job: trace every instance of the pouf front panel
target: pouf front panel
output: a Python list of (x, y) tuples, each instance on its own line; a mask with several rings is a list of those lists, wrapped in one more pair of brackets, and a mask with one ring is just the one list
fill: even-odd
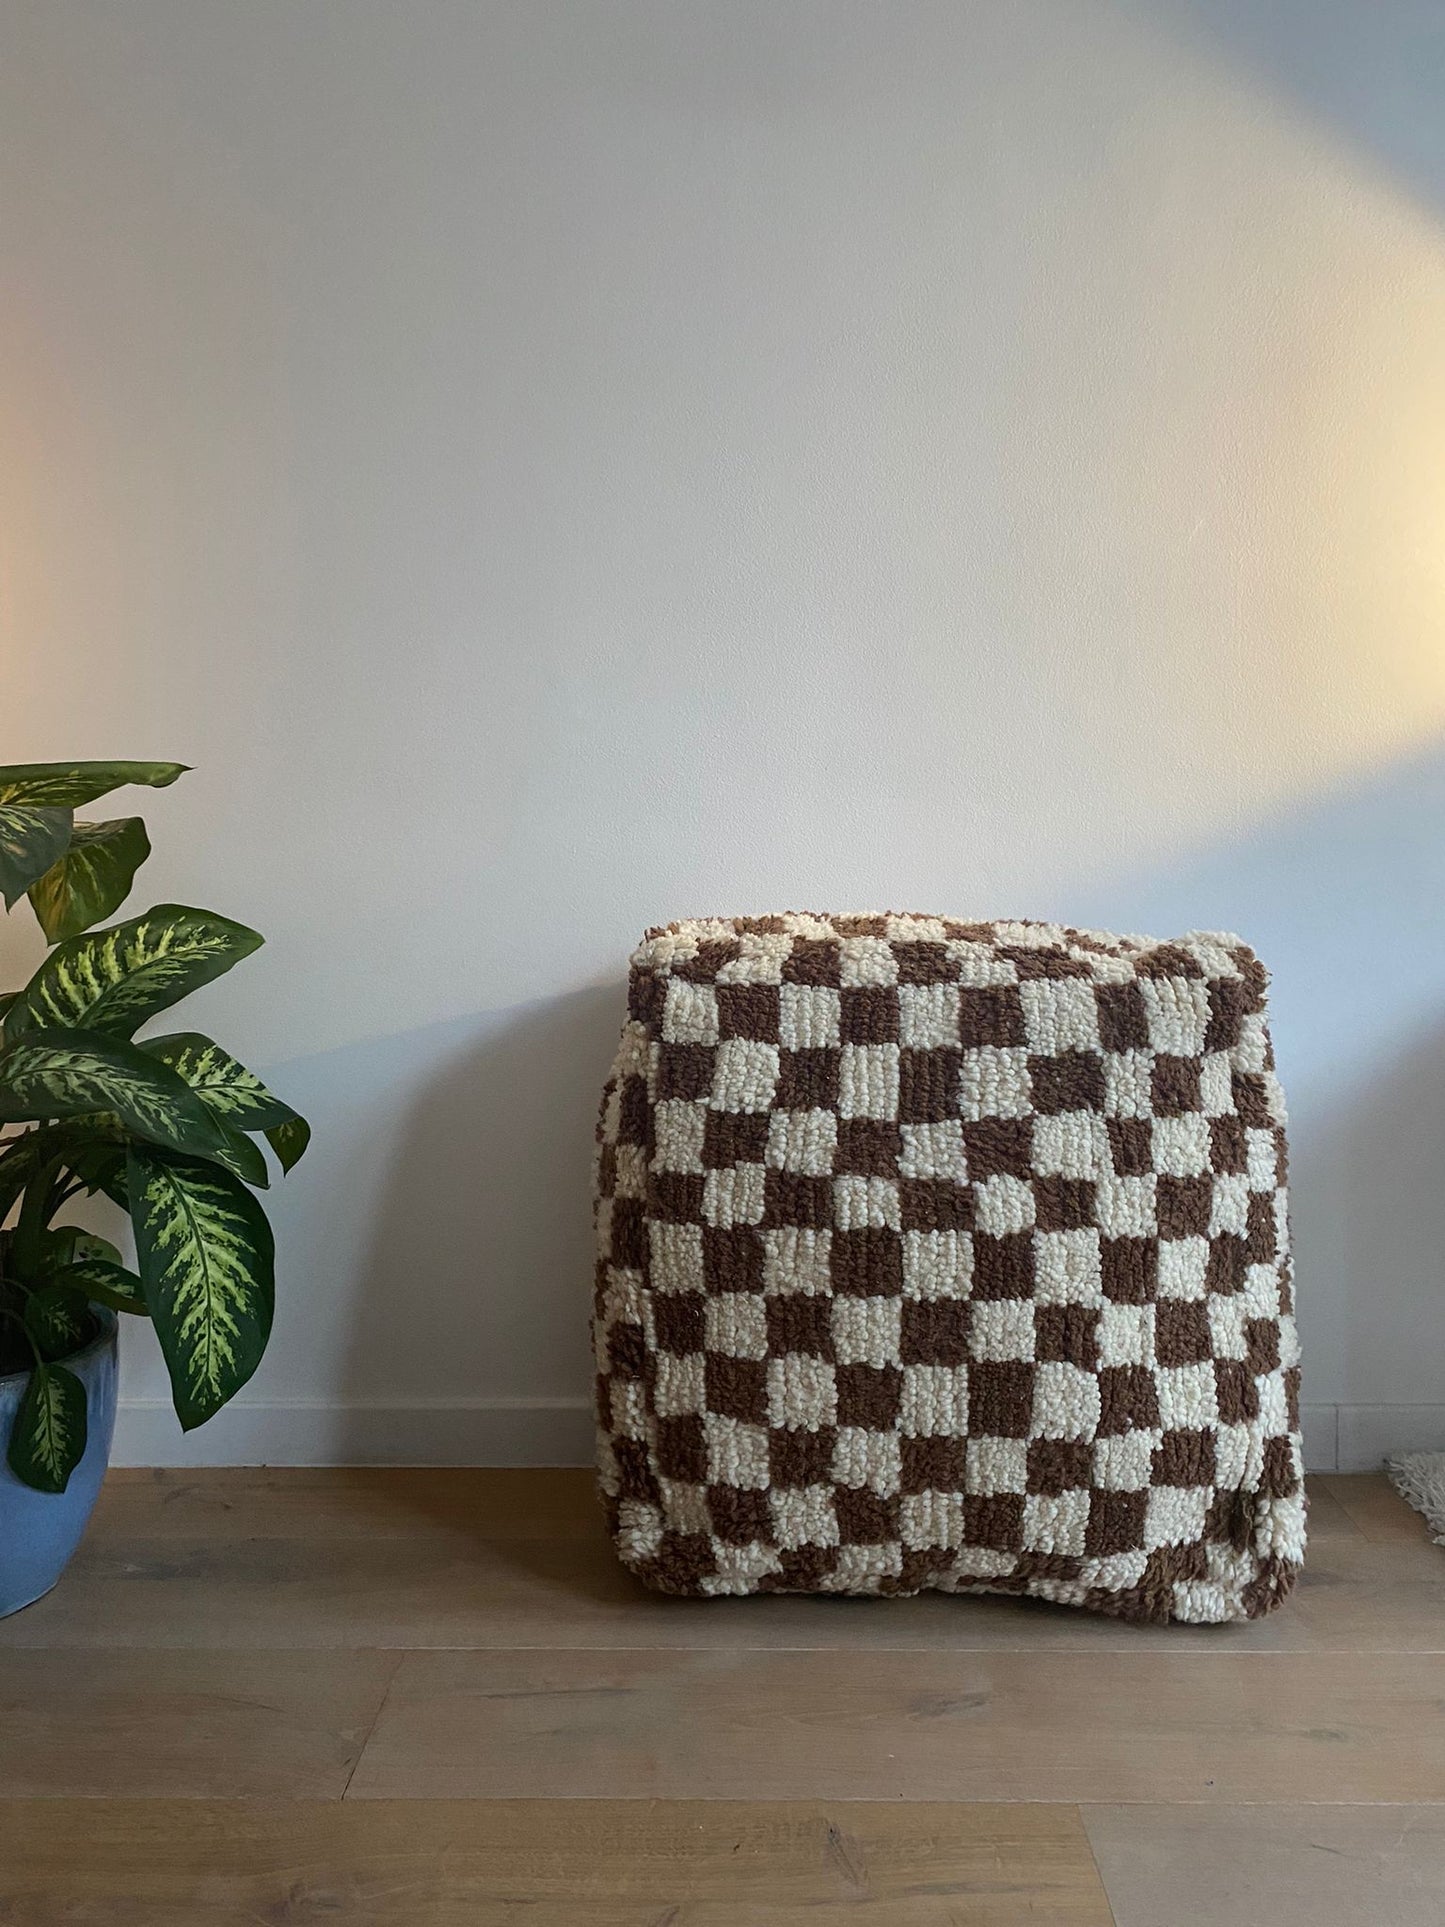
[(1264, 967), (1238, 938), (1196, 933), (1165, 943), (1037, 924), (796, 915), (687, 922), (651, 932), (632, 960), (628, 1020), (602, 1102), (594, 1176), (598, 1257), (594, 1317), (601, 1482), (620, 1556), (646, 1582), (670, 1593), (1019, 1591), (1129, 1617), (1210, 1621), (1255, 1617), (1285, 1596), (1304, 1551), (1298, 1355), (1290, 1284), (1283, 1105), (1266, 1020)]

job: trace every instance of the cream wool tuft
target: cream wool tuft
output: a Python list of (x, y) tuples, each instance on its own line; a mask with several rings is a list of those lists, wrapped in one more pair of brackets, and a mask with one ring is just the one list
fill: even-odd
[(1445, 1452), (1414, 1452), (1391, 1457), (1386, 1463), (1392, 1482), (1402, 1497), (1425, 1518), (1435, 1543), (1445, 1544)]

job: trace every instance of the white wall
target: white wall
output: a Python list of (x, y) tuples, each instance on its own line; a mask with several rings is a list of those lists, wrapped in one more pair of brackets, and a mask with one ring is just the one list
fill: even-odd
[(617, 1029), (625, 954), (644, 924), (701, 911), (881, 905), (1244, 931), (1277, 970), (1277, 1041), (1297, 1120), (1297, 1218), (1314, 1459), (1363, 1462), (1388, 1442), (1445, 1442), (1445, 131), (1437, 8), (1425, 5), (749, 0), (0, 0), (0, 561), (5, 757), (176, 756), (198, 771), (145, 806), (157, 846), (146, 893), (212, 903), (269, 933), (262, 957), (196, 1000), (195, 1013), (312, 1113), (318, 1148), (276, 1200), (283, 1299), (273, 1351), (243, 1403), (182, 1444), (148, 1335), (129, 1333), (122, 1452), (140, 1458), (571, 1456), (586, 1450), (587, 1164), (593, 1100)]

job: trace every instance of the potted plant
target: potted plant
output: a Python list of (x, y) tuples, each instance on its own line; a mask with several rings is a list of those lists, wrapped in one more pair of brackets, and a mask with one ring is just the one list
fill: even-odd
[[(0, 886), (7, 910), (27, 894), (51, 949), (27, 985), (0, 998), (0, 1463), (0, 1616), (48, 1592), (77, 1546), (104, 1476), (114, 1421), (117, 1314), (149, 1316), (156, 1328), (183, 1428), (204, 1424), (250, 1378), (266, 1349), (274, 1298), (273, 1239), (255, 1190), (269, 1183), (260, 1134), (285, 1172), (302, 1156), (310, 1136), (308, 1124), (224, 1049), (199, 1033), (138, 1036), (159, 1013), (260, 947), (259, 933), (209, 911), (171, 903), (96, 930), (120, 907), (151, 847), (141, 818), (77, 823), (73, 811), (127, 784), (167, 787), (186, 769), (180, 764), (123, 762), (0, 766)], [(115, 1246), (64, 1219), (73, 1199), (103, 1193), (129, 1214), (137, 1254), (133, 1271)]]

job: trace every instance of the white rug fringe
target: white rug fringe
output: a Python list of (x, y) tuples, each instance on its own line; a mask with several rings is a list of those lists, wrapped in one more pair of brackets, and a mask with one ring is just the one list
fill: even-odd
[(1387, 1459), (1386, 1466), (1394, 1486), (1405, 1500), (1425, 1517), (1436, 1544), (1445, 1544), (1445, 1452), (1414, 1452), (1396, 1455)]

